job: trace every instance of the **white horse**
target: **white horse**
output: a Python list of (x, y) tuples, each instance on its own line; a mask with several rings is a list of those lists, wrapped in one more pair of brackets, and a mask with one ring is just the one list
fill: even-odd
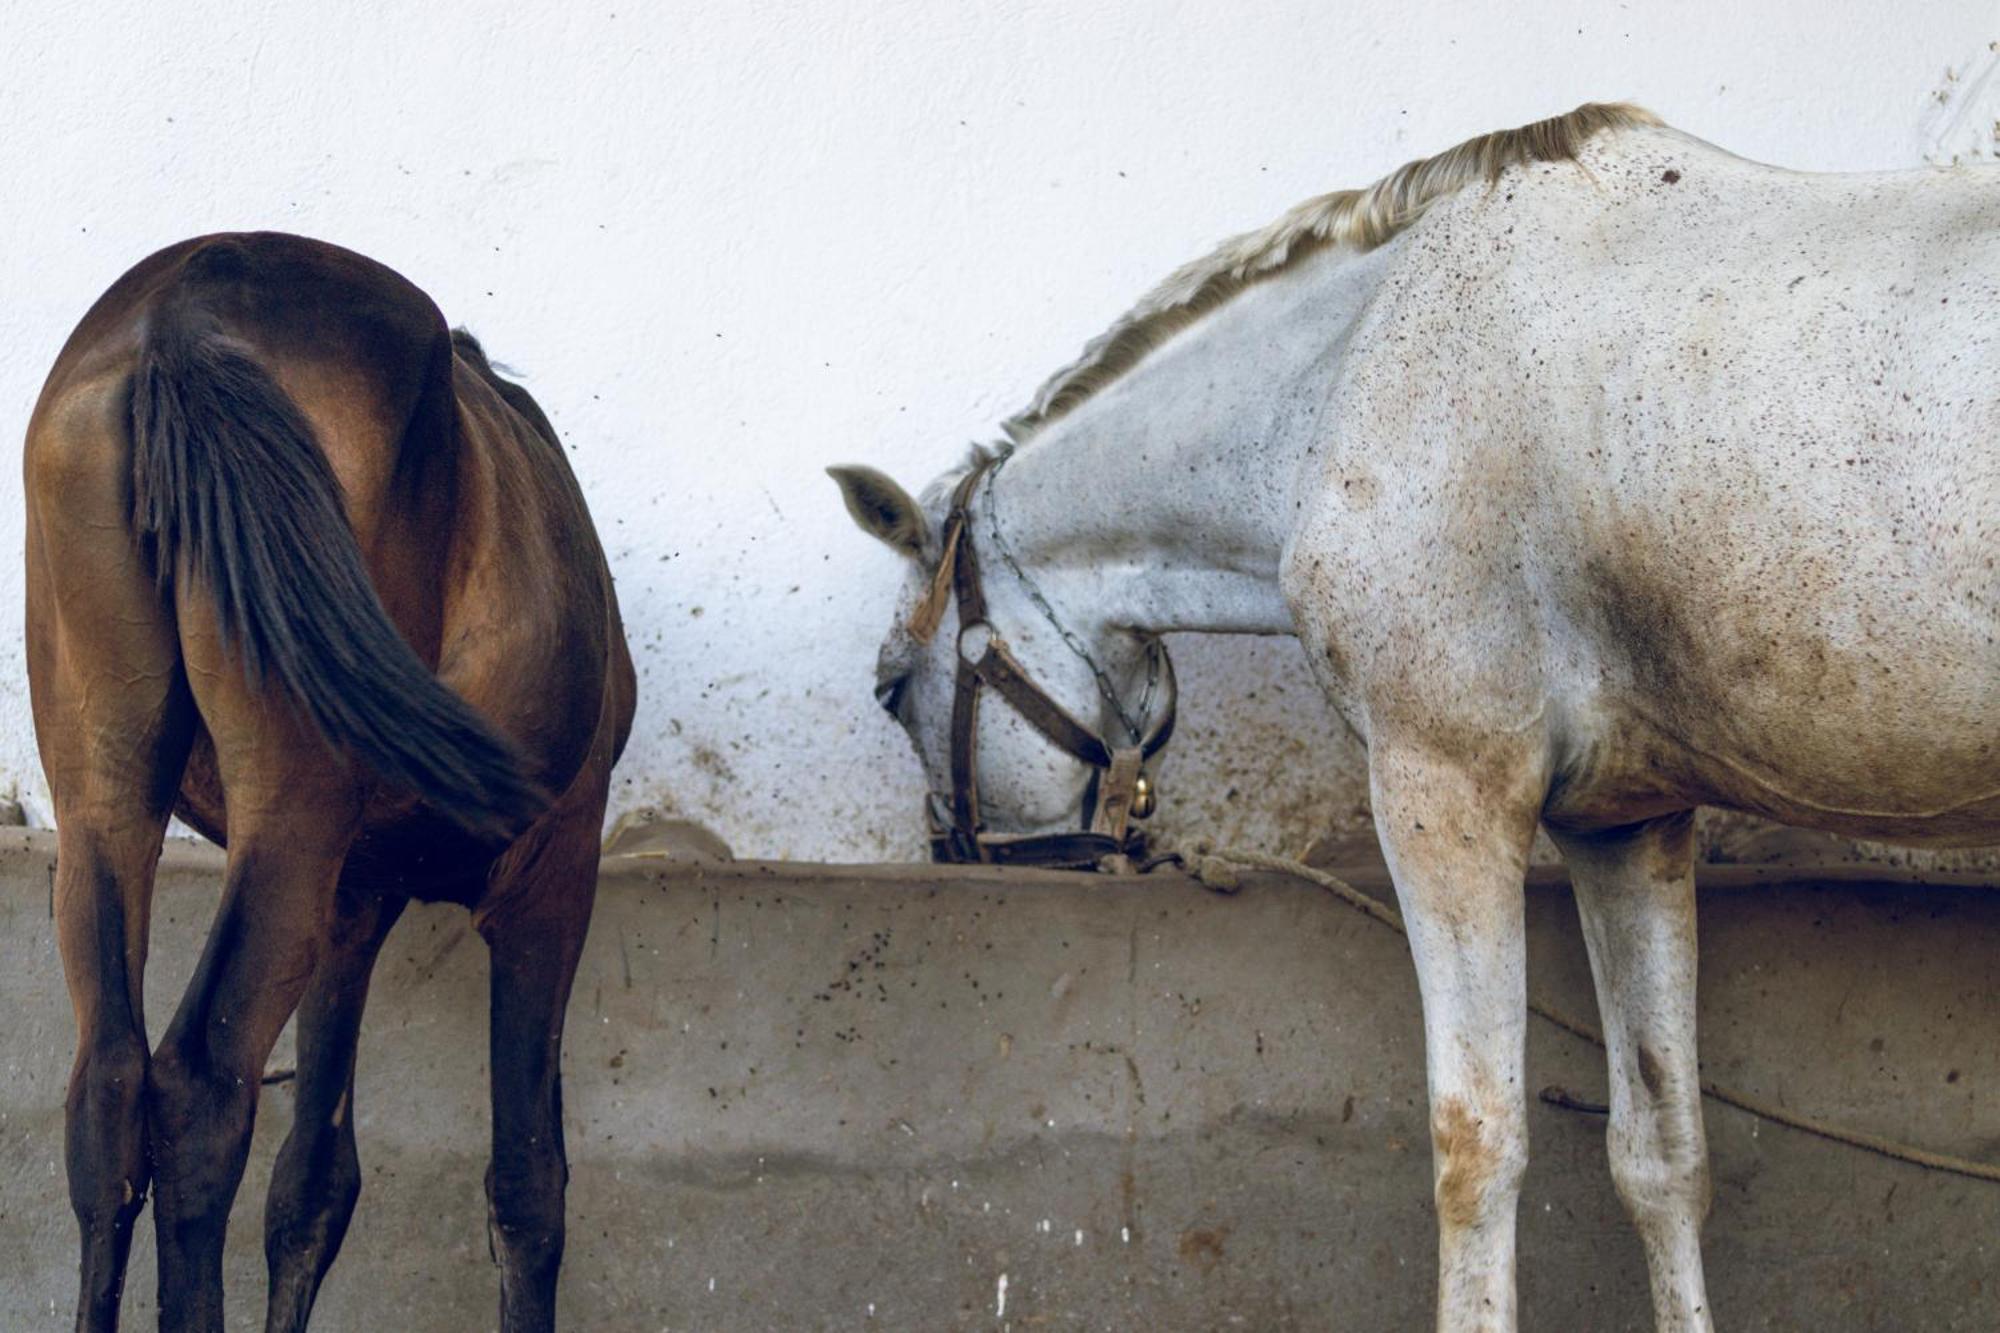
[[(957, 632), (939, 573), (950, 496), (966, 498), (961, 549), (978, 549), (985, 569), (986, 627), (1050, 695), (1104, 726), (1137, 707), (1153, 635), (1182, 630), (1298, 635), (1326, 694), (1367, 745), (1373, 812), (1412, 942), (1424, 1011), (1440, 1252), (1439, 1327), (1513, 1329), (1515, 1212), (1525, 1158), (1523, 877), (1538, 821), (1568, 859), (1610, 1051), (1612, 1175), (1645, 1243), (1658, 1328), (1711, 1328), (1699, 1244), (1710, 1193), (1697, 1073), (1691, 811), (1705, 803), (1868, 838), (1945, 846), (2000, 840), (2000, 176), (1973, 169), (1811, 176), (1743, 161), (1628, 106), (1586, 106), (1564, 117), (1471, 141), (1362, 190), (1321, 197), (1174, 275), (1050, 383), (969, 487), (948, 475), (918, 502), (871, 469), (834, 469), (860, 525), (911, 558), (908, 594), (881, 654), (879, 692), (912, 736), (934, 791), (948, 790)], [(1003, 706), (977, 714), (978, 817), (988, 829), (1034, 834), (1068, 826), (1095, 772)]]

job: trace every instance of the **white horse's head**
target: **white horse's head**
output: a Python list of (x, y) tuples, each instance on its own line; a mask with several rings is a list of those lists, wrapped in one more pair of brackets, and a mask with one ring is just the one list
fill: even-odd
[[(970, 472), (949, 473), (917, 500), (881, 471), (855, 465), (828, 469), (861, 529), (906, 557), (908, 574), (877, 661), (876, 698), (908, 733), (925, 772), (937, 859), (984, 859), (1086, 864), (1118, 851), (1128, 839), (1127, 815), (1142, 819), (1154, 800), (1149, 778), (1138, 774), (1138, 760), (1164, 745), (1174, 712), (1173, 673), (1159, 639), (1111, 624), (1090, 596), (1094, 573), (1088, 566), (1049, 572), (1027, 569), (1007, 539), (1012, 525), (994, 514), (990, 482), (997, 467), (983, 457)], [(975, 830), (987, 838), (985, 854), (970, 836)], [(978, 695), (969, 709), (961, 696)]]

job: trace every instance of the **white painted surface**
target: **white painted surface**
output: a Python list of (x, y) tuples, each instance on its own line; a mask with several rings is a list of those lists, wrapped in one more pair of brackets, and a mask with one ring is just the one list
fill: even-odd
[[(249, 6), (16, 0), (6, 11), (0, 106), (0, 440), (15, 451), (41, 376), (76, 317), (121, 270), (156, 246), (204, 230), (268, 226), (328, 237), (395, 264), (525, 375), (572, 449), (618, 575), (641, 674), (642, 715), (613, 796), (621, 807), (655, 802), (709, 823), (741, 852), (835, 858), (918, 855), (917, 764), (869, 696), (871, 661), (899, 575), (895, 558), (854, 532), (820, 465), (857, 458), (920, 484), (1021, 404), (1037, 382), (1170, 267), (1317, 190), (1365, 182), (1409, 157), (1593, 98), (1629, 97), (1745, 156), (1818, 170), (1913, 165), (1972, 129), (1933, 112), (2000, 35), (1992, 0), (1770, 4), (1551, 0), (1535, 7), (1426, 0), (1194, 5), (1132, 0), (1077, 6), (700, 0), (656, 8), (618, 4)], [(1317, 704), (1291, 644), (1183, 644), (1187, 724), (1165, 776), (1169, 819), (1251, 838), (1297, 837), (1310, 810), (1351, 810), (1353, 756)], [(0, 569), (0, 780), (39, 796), (19, 644), (19, 573)], [(19, 500), (0, 502), (0, 549), (20, 549)]]

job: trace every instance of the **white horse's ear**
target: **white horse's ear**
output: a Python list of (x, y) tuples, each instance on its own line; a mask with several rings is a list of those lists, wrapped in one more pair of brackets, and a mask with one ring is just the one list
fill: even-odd
[(894, 480), (876, 469), (858, 465), (841, 465), (826, 468), (827, 473), (839, 484), (847, 510), (863, 530), (909, 558), (920, 559), (928, 539), (928, 524), (920, 507)]

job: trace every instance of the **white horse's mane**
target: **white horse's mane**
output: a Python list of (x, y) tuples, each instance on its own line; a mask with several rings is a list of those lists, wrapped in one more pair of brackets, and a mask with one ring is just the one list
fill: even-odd
[(1654, 114), (1629, 103), (1588, 103), (1568, 113), (1521, 127), (1477, 136), (1432, 157), (1412, 161), (1364, 189), (1331, 192), (1302, 202), (1265, 228), (1229, 239), (1209, 254), (1175, 271), (1041, 387), (1029, 408), (1003, 424), (1010, 443), (1023, 442), (1135, 366), (1149, 352), (1249, 286), (1282, 272), (1329, 245), (1372, 250), (1414, 223), (1431, 203), (1476, 181), (1494, 182), (1511, 165), (1574, 160), (1585, 141), (1604, 131), (1662, 124)]

